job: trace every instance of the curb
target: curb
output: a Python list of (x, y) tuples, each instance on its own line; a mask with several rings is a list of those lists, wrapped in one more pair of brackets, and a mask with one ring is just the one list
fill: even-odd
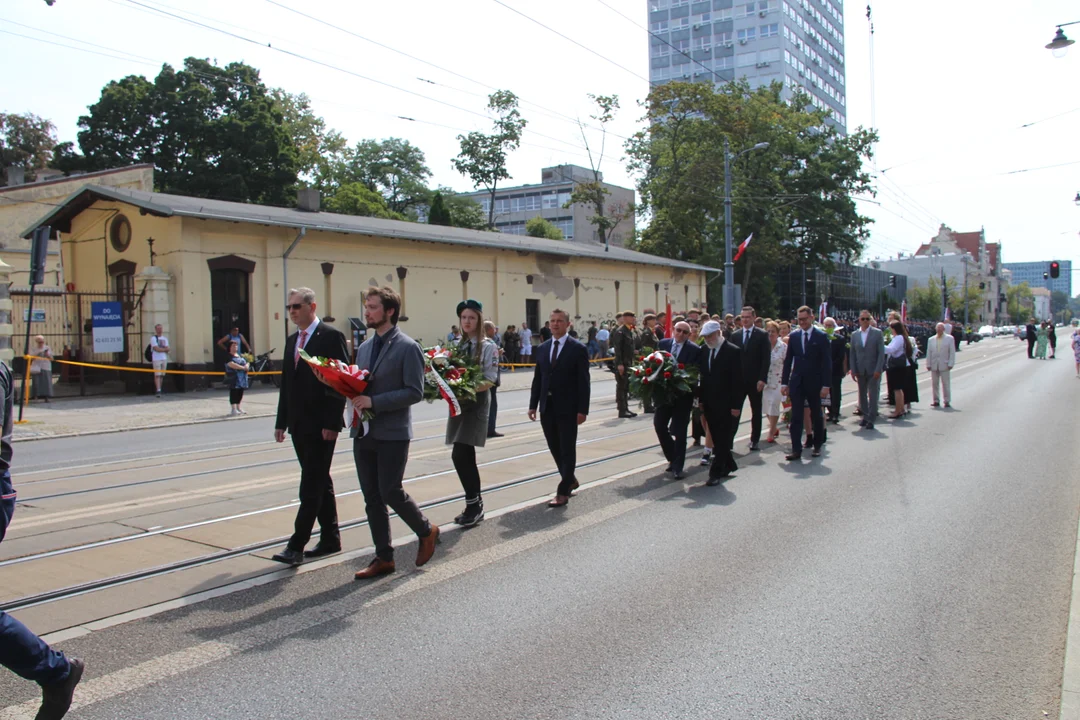
[(1080, 525), (1078, 525), (1078, 535), (1074, 561), (1069, 618), (1067, 629), (1067, 637), (1061, 691), (1060, 720), (1080, 720)]
[(266, 413), (262, 414), (251, 414), (237, 418), (228, 416), (217, 418), (210, 418), (132, 427), (112, 428), (60, 434), (25, 437), (13, 437), (13, 441), (17, 443), (108, 434), (142, 430), (158, 429), (220, 422), (271, 417), (275, 417), (276, 413)]

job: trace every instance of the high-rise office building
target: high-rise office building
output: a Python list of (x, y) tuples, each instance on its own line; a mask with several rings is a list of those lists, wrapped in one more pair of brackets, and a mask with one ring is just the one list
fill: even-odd
[(783, 83), (783, 99), (790, 99), (797, 88), (803, 88), (817, 108), (827, 110), (838, 129), (846, 133), (846, 108), (843, 3), (837, 0), (647, 0), (649, 9), (650, 80), (654, 83), (677, 81), (711, 82), (720, 85), (745, 76), (753, 89), (774, 82)]
[(1059, 261), (1060, 270), (1058, 278), (1043, 278), (1044, 274), (1049, 275), (1051, 260), (1044, 261), (1005, 263), (1004, 267), (1012, 272), (1012, 285), (1018, 285), (1026, 281), (1031, 288), (1042, 287), (1054, 292), (1059, 291), (1064, 292), (1069, 298), (1073, 298), (1072, 283), (1072, 262), (1068, 260)]

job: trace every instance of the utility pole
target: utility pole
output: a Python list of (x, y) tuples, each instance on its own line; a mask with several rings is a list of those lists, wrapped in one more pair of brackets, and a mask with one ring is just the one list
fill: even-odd
[(724, 156), (724, 210), (725, 232), (725, 254), (724, 277), (723, 306), (722, 313), (733, 313), (734, 295), (734, 265), (732, 259), (732, 243), (733, 239), (732, 218), (732, 204), (731, 189), (732, 181), (730, 164), (731, 160), (729, 141), (725, 135), (723, 148)]
[(964, 275), (963, 297), (964, 307), (964, 317), (965, 333), (969, 322), (968, 285), (967, 255), (962, 256)]

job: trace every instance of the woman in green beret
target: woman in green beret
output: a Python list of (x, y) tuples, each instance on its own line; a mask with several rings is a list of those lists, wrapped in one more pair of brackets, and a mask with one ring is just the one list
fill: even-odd
[(464, 512), (455, 518), (455, 522), (464, 527), (473, 527), (484, 519), (484, 509), (481, 494), (481, 481), (476, 459), (476, 447), (483, 447), (486, 443), (490, 410), (490, 395), (487, 391), (494, 386), (498, 378), (498, 346), (483, 335), (482, 305), (477, 300), (470, 299), (459, 303), (457, 308), (461, 338), (458, 351), (467, 356), (473, 356), (484, 374), (484, 381), (477, 386), (477, 403), (464, 408), (460, 415), (448, 418), (446, 443), (453, 445), (452, 460), (466, 496), (466, 507)]

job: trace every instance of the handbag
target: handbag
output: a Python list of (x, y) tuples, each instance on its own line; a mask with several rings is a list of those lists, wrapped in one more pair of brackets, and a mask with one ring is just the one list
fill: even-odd
[(890, 355), (887, 360), (887, 369), (901, 369), (906, 367), (906, 358), (903, 356), (894, 356)]

